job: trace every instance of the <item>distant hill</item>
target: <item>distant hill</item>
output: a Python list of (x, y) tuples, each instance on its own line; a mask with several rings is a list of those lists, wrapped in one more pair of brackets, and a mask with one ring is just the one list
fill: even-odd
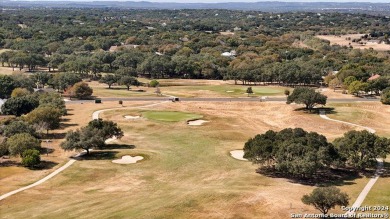
[(389, 15), (390, 13), (390, 3), (377, 3), (345, 2), (343, 3), (331, 2), (256, 2), (252, 3), (248, 2), (212, 3), (164, 3), (148, 2), (144, 1), (140, 2), (125, 1), (127, 2), (113, 1), (94, 1), (90, 2), (72, 1), (14, 1), (4, 0), (0, 2), (0, 7), (5, 8), (16, 8), (20, 7), (27, 8), (35, 7), (56, 8), (109, 8), (132, 9), (171, 9), (175, 10), (184, 9), (217, 9), (240, 10), (254, 10), (268, 12), (308, 11), (313, 11), (317, 12), (321, 11), (326, 12), (333, 11), (355, 13), (365, 13)]

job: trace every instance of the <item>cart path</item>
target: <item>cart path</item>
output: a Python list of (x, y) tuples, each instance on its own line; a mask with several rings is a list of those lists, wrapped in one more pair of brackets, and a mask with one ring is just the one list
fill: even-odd
[[(12, 191), (4, 194), (0, 196), (0, 201), (6, 198), (23, 191), (32, 188), (41, 184), (52, 178), (63, 171), (68, 168), (78, 160), (74, 159), (71, 159), (64, 165), (56, 170), (45, 177), (39, 180), (34, 183), (29, 185)], [(169, 102), (170, 101), (165, 101), (157, 103), (141, 106), (129, 107), (125, 107), (117, 108), (119, 107), (107, 109), (95, 111), (92, 115), (92, 119), (98, 119), (100, 113), (107, 111), (120, 109), (137, 108), (141, 108), (150, 107), (158, 105)], [(73, 158), (75, 158), (83, 156), (86, 152), (82, 152), (72, 157)]]
[[(378, 165), (377, 163), (377, 168), (375, 174), (369, 181), (361, 192), (356, 200), (351, 207), (351, 210), (350, 210), (344, 214), (351, 216), (358, 210), (358, 209), (362, 204), (370, 191), (383, 172), (384, 162), (382, 159), (377, 159)], [(320, 117), (324, 119), (336, 122), (342, 123), (361, 128), (365, 129), (371, 133), (375, 133), (376, 131), (377, 130), (364, 126), (363, 126), (356, 124), (338, 120), (332, 119), (326, 116), (325, 111), (321, 109), (320, 113)]]

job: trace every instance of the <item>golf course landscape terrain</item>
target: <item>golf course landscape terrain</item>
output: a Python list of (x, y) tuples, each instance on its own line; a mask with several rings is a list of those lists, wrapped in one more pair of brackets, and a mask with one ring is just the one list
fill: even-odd
[[(286, 127), (300, 127), (306, 130), (319, 132), (331, 139), (340, 137), (344, 132), (355, 128), (345, 125), (323, 120), (317, 115), (294, 110), (297, 106), (286, 104), (282, 102), (227, 102), (222, 104), (198, 102), (178, 103), (166, 102), (150, 107), (138, 108), (151, 102), (124, 102), (125, 106), (100, 113), (99, 117), (116, 122), (124, 132), (124, 137), (113, 141), (103, 150), (92, 151), (90, 157), (82, 158), (58, 175), (43, 184), (2, 200), (0, 208), (2, 218), (23, 218), (31, 216), (39, 218), (83, 218), (205, 218), (248, 218), (261, 214), (263, 218), (287, 218), (293, 212), (313, 212), (311, 208), (300, 203), (301, 196), (311, 191), (313, 187), (281, 178), (272, 178), (256, 173), (256, 166), (246, 161), (241, 161), (230, 157), (229, 151), (242, 148), (245, 141), (255, 134), (264, 132), (269, 129), (280, 130)], [(330, 104), (339, 112), (329, 117), (348, 120), (353, 119), (357, 124), (366, 118), (360, 114), (353, 114), (356, 118), (343, 117), (343, 107), (349, 107), (371, 116), (371, 120), (381, 120), (382, 124), (377, 129), (382, 135), (389, 135), (389, 118), (376, 114), (370, 114), (371, 110), (390, 110), (380, 104), (352, 103), (354, 104)], [(44, 171), (25, 170), (21, 167), (11, 167), (16, 170), (7, 174), (7, 167), (2, 167), (0, 171), (2, 184), (2, 193), (30, 183), (45, 175)], [(92, 103), (67, 105), (70, 113), (65, 124), (76, 124), (72, 128), (86, 124), (95, 110), (112, 108), (113, 102), (97, 105)], [(334, 183), (343, 191), (347, 192), (354, 201), (369, 179), (359, 176), (342, 180)], [(115, 164), (110, 161), (126, 155), (145, 157), (143, 161), (128, 165)], [(185, 124), (187, 120), (200, 118), (211, 121), (201, 126), (192, 127)], [(56, 152), (59, 154), (50, 154), (48, 158), (63, 162), (70, 153)], [(389, 204), (388, 200), (378, 199), (374, 196), (368, 196), (365, 203), (376, 203)], [(142, 115), (139, 120), (125, 120), (125, 115)], [(379, 181), (377, 186), (388, 182), (388, 177)], [(62, 150), (53, 145), (58, 152)], [(25, 178), (26, 173), (31, 177)]]
[(2, 0), (0, 7), (0, 219), (278, 219), (301, 218), (390, 218), (390, 3), (323, 3), (252, 2), (203, 4), (199, 3), (151, 2)]

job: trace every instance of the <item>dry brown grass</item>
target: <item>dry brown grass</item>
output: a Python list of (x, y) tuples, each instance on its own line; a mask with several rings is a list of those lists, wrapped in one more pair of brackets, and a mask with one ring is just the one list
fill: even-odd
[[(364, 45), (357, 43), (351, 41), (354, 39), (358, 39), (365, 34), (350, 34), (348, 35), (343, 35), (339, 36), (331, 35), (317, 35), (318, 38), (330, 41), (331, 45), (349, 46), (350, 45), (355, 49), (367, 49), (372, 48), (375, 50), (382, 51), (386, 51), (390, 50), (390, 45), (382, 44), (370, 43), (366, 43), (368, 44)], [(352, 40), (347, 40), (346, 38), (350, 38)]]
[(337, 113), (328, 115), (331, 118), (338, 119), (349, 122), (355, 123), (360, 125), (369, 127), (375, 129), (379, 135), (383, 136), (390, 137), (390, 106), (381, 104), (380, 102), (363, 102), (359, 103), (333, 103), (328, 105), (331, 107), (335, 107)]
[[(285, 179), (271, 178), (255, 173), (256, 167), (248, 162), (237, 161), (228, 156), (230, 150), (241, 148), (247, 139), (270, 129), (277, 130), (289, 127), (300, 127), (310, 131), (315, 131), (325, 135), (329, 138), (337, 137), (352, 128), (321, 119), (318, 115), (310, 115), (293, 110), (299, 106), (275, 102), (261, 103), (245, 103), (233, 102), (219, 103), (192, 102), (168, 103), (149, 108), (155, 110), (169, 110), (191, 112), (204, 115), (205, 119), (211, 121), (204, 126), (188, 127), (185, 122), (169, 123), (141, 120), (129, 121), (123, 119), (123, 115), (138, 114), (136, 109), (105, 112), (103, 117), (117, 122), (126, 131), (121, 143), (136, 145), (136, 150), (120, 150), (120, 154), (146, 154), (151, 158), (133, 166), (114, 165), (108, 160), (89, 160), (79, 161), (67, 170), (46, 183), (4, 200), (0, 209), (5, 218), (24, 218), (28, 216), (59, 218), (93, 217), (98, 218), (114, 217), (119, 218), (189, 218), (259, 218), (288, 218), (290, 213), (314, 212), (313, 208), (303, 205), (300, 201), (301, 196), (310, 192), (313, 187), (289, 182)], [(118, 106), (116, 102), (100, 104), (76, 104), (68, 105), (69, 109), (68, 124), (76, 124), (57, 131), (62, 132), (87, 124), (94, 110)], [(32, 171), (16, 167), (12, 170), (8, 168), (8, 173), (0, 172), (2, 185), (7, 184), (6, 190), (34, 181), (47, 173), (43, 171)], [(367, 180), (359, 179), (341, 188), (355, 198)], [(56, 162), (70, 155), (57, 149)], [(133, 106), (151, 103), (131, 102)]]
[(19, 68), (15, 68), (14, 71), (12, 68), (8, 67), (0, 67), (0, 74), (7, 75), (11, 75), (17, 73), (25, 73), (25, 70), (20, 71)]

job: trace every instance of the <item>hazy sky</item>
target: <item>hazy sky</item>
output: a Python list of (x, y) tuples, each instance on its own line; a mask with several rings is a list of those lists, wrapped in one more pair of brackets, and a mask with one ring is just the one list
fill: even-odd
[[(212, 3), (231, 2), (255, 2), (270, 1), (291, 2), (363, 2), (384, 3), (390, 3), (390, 0), (321, 0), (317, 1), (309, 0), (68, 0), (71, 1), (89, 1), (87, 2), (94, 1), (137, 1), (158, 2), (168, 2), (189, 3)], [(66, 0), (29, 0), (32, 1), (68, 1)]]
[[(290, 2), (373, 2), (390, 3), (390, 0), (322, 0), (318, 1), (308, 0), (190, 0), (186, 1), (174, 0), (146, 0), (144, 1), (155, 2), (169, 2), (190, 3), (207, 3), (226, 2), (252, 2), (271, 1)], [(134, 0), (137, 1), (141, 1), (139, 0)], [(121, 0), (119, 1), (123, 1), (125, 0)], [(109, 1), (111, 0), (107, 0)]]

